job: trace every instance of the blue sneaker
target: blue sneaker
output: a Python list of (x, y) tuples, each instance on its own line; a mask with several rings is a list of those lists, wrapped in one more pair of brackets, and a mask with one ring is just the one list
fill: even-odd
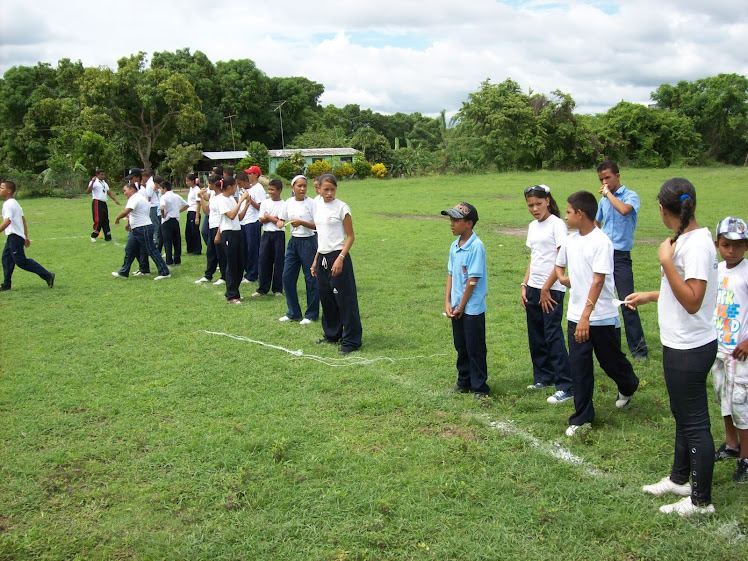
[(542, 389), (548, 387), (550, 387), (550, 384), (547, 384), (540, 382), (527, 386), (527, 389), (531, 390)]
[(573, 392), (568, 391), (557, 390), (554, 394), (547, 398), (547, 402), (552, 404), (556, 404), (564, 402), (569, 400), (573, 398)]

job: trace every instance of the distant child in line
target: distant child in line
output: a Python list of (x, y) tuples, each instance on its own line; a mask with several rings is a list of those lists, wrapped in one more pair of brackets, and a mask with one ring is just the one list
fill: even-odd
[[(562, 285), (572, 288), (567, 313), (568, 326), (567, 333), (575, 411), (570, 418), (566, 435), (572, 437), (580, 430), (590, 429), (595, 416), (593, 401), (594, 376), (593, 351), (605, 373), (616, 382), (618, 390), (615, 406), (620, 409), (628, 405), (639, 384), (631, 364), (621, 350), (620, 330), (620, 320), (617, 306), (613, 306), (614, 292), (613, 269), (613, 246), (610, 240), (594, 223), (598, 203), (593, 194), (585, 191), (578, 191), (567, 198), (566, 219), (568, 227), (579, 231), (568, 236), (556, 259), (556, 275)], [(568, 277), (564, 273), (568, 267)]]
[(161, 219), (162, 215), (161, 210), (161, 198), (164, 192), (162, 188), (162, 183), (165, 181), (163, 177), (159, 175), (154, 175), (152, 179), (154, 184), (153, 195), (157, 204), (156, 210), (157, 220), (154, 226), (155, 231), (154, 232), (155, 244), (160, 254), (163, 249), (163, 239), (161, 223)]
[(346, 355), (360, 348), (362, 341), (362, 331), (353, 266), (349, 253), (355, 238), (349, 205), (336, 198), (337, 180), (333, 174), (327, 173), (319, 176), (320, 188), (320, 198), (315, 201), (314, 221), (318, 236), (318, 246), (311, 272), (317, 279), (322, 311), (322, 325), (324, 337), (317, 342), (341, 343), (339, 354)]
[(485, 319), (487, 287), (487, 270), (484, 245), (473, 229), (478, 220), (477, 210), (470, 203), (462, 202), (450, 209), (444, 210), (440, 214), (450, 217), (451, 233), (457, 237), (450, 247), (445, 295), (445, 314), (451, 319), (454, 345), (457, 352), (456, 368), (458, 373), (456, 383), (448, 392), (473, 393), (475, 398), (488, 397), (490, 390), (487, 381), (487, 353), (485, 331)]
[(223, 183), (222, 176), (215, 174), (208, 176), (208, 188), (200, 193), (199, 198), (202, 213), (208, 218), (203, 220), (203, 226), (208, 229), (207, 236), (203, 235), (206, 246), (206, 269), (203, 277), (197, 280), (195, 284), (211, 282), (218, 267), (220, 271), (220, 278), (212, 284), (217, 285), (226, 284), (225, 278), (226, 260), (222, 245), (214, 243), (220, 224), (221, 217), (217, 205)]
[(706, 384), (708, 374), (716, 358), (718, 344), (713, 315), (718, 291), (718, 261), (716, 249), (709, 229), (700, 227), (695, 218), (696, 193), (692, 184), (684, 178), (673, 178), (663, 184), (658, 195), (661, 217), (664, 225), (675, 233), (659, 246), (658, 255), (661, 266), (660, 291), (632, 293), (626, 300), (626, 305), (635, 307), (657, 301), (660, 336), (663, 347), (663, 370), (670, 401), (670, 408), (675, 420), (675, 440), (673, 464), (670, 475), (653, 484), (642, 487), (644, 492), (658, 496), (670, 493), (685, 497), (678, 502), (661, 506), (659, 511), (687, 516), (714, 512), (711, 495), (715, 450), (711, 433)]
[(536, 185), (526, 188), (524, 193), (528, 210), (535, 220), (529, 224), (526, 244), (531, 250), (531, 257), (521, 287), (521, 302), (526, 313), (529, 345), (533, 368), (533, 383), (527, 389), (541, 389), (555, 384), (555, 393), (548, 398), (546, 402), (555, 404), (570, 400), (573, 396), (570, 366), (562, 325), (563, 304), (566, 288), (556, 278), (555, 263), (559, 248), (565, 241), (568, 235), (567, 227), (561, 218), (557, 204), (546, 185)]
[(128, 200), (124, 210), (115, 218), (115, 224), (119, 224), (121, 219), (127, 218), (128, 222), (126, 228), (130, 232), (125, 248), (125, 258), (121, 269), (111, 273), (115, 278), (127, 278), (133, 261), (142, 254), (151, 257), (156, 265), (159, 274), (153, 280), (159, 280), (171, 277), (169, 269), (154, 244), (153, 237), (153, 225), (150, 218), (150, 206), (145, 196), (141, 194), (135, 182), (129, 182), (123, 187), (123, 191)]
[(249, 192), (250, 196), (247, 200), (247, 206), (244, 210), (246, 213), (244, 221), (247, 226), (245, 233), (245, 270), (244, 279), (250, 282), (254, 282), (258, 280), (259, 276), (259, 256), (261, 236), (261, 225), (259, 221), (260, 214), (259, 213), (260, 205), (267, 197), (263, 186), (259, 183), (259, 179), (262, 174), (261, 168), (257, 166), (252, 166), (244, 170), (249, 180)]
[(225, 296), (228, 303), (235, 304), (241, 303), (239, 288), (242, 272), (242, 246), (240, 226), (238, 215), (241, 204), (249, 197), (246, 192), (241, 195), (238, 201), (234, 198), (236, 183), (233, 178), (223, 179), (222, 186), (222, 194), (217, 197), (217, 209), (220, 216), (220, 224), (214, 239), (215, 244), (221, 244), (226, 258), (226, 287)]
[[(282, 281), (288, 308), (287, 313), (278, 321), (299, 321), (302, 326), (317, 320), (319, 316), (319, 294), (316, 280), (311, 274), (311, 269), (317, 249), (317, 236), (314, 223), (314, 212), (315, 206), (313, 200), (307, 197), (307, 179), (302, 175), (297, 175), (292, 179), (291, 186), (294, 195), (287, 200), (281, 219), (291, 224), (291, 237), (286, 250)], [(297, 281), (301, 269), (305, 277), (307, 307), (302, 317), (297, 290)]]
[(6, 291), (11, 290), (12, 276), (16, 265), (22, 269), (36, 274), (48, 283), (49, 288), (53, 288), (55, 277), (55, 273), (49, 271), (32, 259), (27, 258), (25, 254), (25, 248), (30, 247), (31, 241), (28, 236), (28, 229), (26, 220), (21, 207), (14, 197), (16, 190), (16, 184), (11, 181), (5, 181), (0, 184), (0, 198), (4, 201), (2, 207), (2, 223), (0, 223), (0, 232), (5, 231), (6, 241), (2, 255), (2, 263), (4, 276), (0, 291)]
[(263, 234), (260, 242), (259, 261), (259, 282), (257, 290), (251, 295), (255, 297), (267, 294), (271, 289), (275, 296), (281, 296), (283, 289), (282, 279), (284, 262), (285, 240), (284, 221), (279, 217), (284, 214), (285, 202), (280, 198), (283, 187), (282, 181), (278, 179), (271, 179), (268, 186), (268, 199), (263, 200), (258, 211), (259, 221), (262, 225)]
[(200, 224), (200, 208), (198, 204), (198, 194), (200, 191), (196, 174), (190, 172), (185, 180), (186, 184), (189, 189), (187, 200), (188, 207), (185, 229), (185, 233), (186, 253), (199, 256), (202, 252), (202, 246), (199, 226)]
[(743, 219), (728, 217), (717, 224), (717, 249), (723, 260), (719, 265), (717, 304), (714, 311), (714, 322), (717, 329), (718, 350), (716, 359), (711, 369), (714, 387), (720, 402), (725, 427), (726, 439), (716, 453), (714, 460), (737, 459), (737, 467), (732, 479), (737, 482), (748, 482), (748, 360), (748, 281), (748, 261), (744, 258), (748, 247), (748, 227)]
[(161, 201), (160, 209), (163, 238), (165, 248), (167, 265), (181, 265), (181, 237), (179, 219), (179, 214), (188, 209), (188, 204), (183, 198), (172, 191), (171, 184), (167, 181), (163, 181), (160, 186), (164, 191)]
[(93, 231), (91, 235), (91, 241), (95, 242), (103, 230), (105, 241), (111, 241), (112, 239), (108, 214), (107, 197), (111, 198), (119, 207), (120, 204), (109, 187), (106, 181), (106, 172), (102, 169), (97, 169), (95, 175), (88, 184), (87, 193), (90, 193), (92, 197)]

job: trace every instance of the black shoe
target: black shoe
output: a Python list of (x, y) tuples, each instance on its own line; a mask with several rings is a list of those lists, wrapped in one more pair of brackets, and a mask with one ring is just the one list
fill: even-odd
[(4, 285), (0, 285), (0, 292), (4, 291), (8, 291), (12, 289), (10, 288), (12, 287)]
[(453, 393), (467, 393), (471, 392), (469, 387), (460, 386), (456, 384), (451, 388), (449, 389), (444, 392), (448, 394)]
[(51, 273), (51, 275), (49, 279), (48, 278), (47, 283), (50, 289), (53, 288), (55, 279), (55, 273)]
[(338, 351), (338, 354), (341, 355), (345, 356), (359, 349), (355, 348), (345, 348), (341, 347)]
[(717, 450), (715, 453), (715, 462), (720, 461), (734, 459), (738, 459), (740, 455), (739, 449), (728, 448), (725, 441)]
[(737, 468), (733, 475), (733, 480), (736, 482), (748, 482), (748, 458), (740, 458), (737, 464)]
[(334, 344), (338, 342), (339, 341), (333, 340), (332, 340), (325, 338), (323, 338), (316, 341), (316, 344), (323, 344), (327, 343)]
[(473, 395), (474, 399), (482, 399), (490, 397), (488, 392), (474, 392)]

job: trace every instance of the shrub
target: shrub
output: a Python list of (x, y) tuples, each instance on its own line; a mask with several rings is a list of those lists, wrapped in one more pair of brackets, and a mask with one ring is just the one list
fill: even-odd
[(356, 169), (350, 163), (346, 162), (343, 164), (333, 168), (332, 173), (339, 179), (352, 177), (356, 173)]
[(380, 178), (384, 178), (387, 173), (387, 170), (384, 164), (378, 163), (371, 166), (371, 172), (374, 177)]
[(280, 176), (287, 180), (289, 180), (303, 171), (299, 169), (299, 166), (290, 160), (286, 159), (278, 163), (275, 172)]
[(332, 167), (325, 159), (318, 161), (314, 162), (307, 167), (307, 175), (312, 178), (315, 178), (324, 173), (328, 173), (332, 171)]
[(254, 165), (259, 166), (264, 174), (269, 173), (269, 164), (270, 160), (267, 148), (264, 144), (255, 141), (250, 143), (247, 148), (248, 154), (245, 158), (239, 161), (234, 167), (235, 170), (242, 170)]
[(356, 176), (361, 179), (365, 179), (371, 175), (371, 164), (364, 159), (355, 159), (352, 165), (355, 171)]

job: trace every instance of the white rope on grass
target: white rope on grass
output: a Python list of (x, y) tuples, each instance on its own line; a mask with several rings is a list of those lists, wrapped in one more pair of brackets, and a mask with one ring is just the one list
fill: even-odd
[(205, 330), (199, 330), (195, 333), (202, 333), (226, 337), (237, 340), (255, 344), (285, 352), (297, 358), (316, 361), (331, 367), (339, 367), (363, 365), (370, 365), (379, 362), (384, 361), (392, 363), (409, 360), (426, 359), (435, 357), (446, 356), (446, 354), (418, 355), (418, 356), (395, 359), (388, 357), (367, 358), (356, 355), (339, 358), (323, 357), (315, 355), (305, 354), (302, 349), (292, 350), (283, 347), (237, 335), (230, 334)]

